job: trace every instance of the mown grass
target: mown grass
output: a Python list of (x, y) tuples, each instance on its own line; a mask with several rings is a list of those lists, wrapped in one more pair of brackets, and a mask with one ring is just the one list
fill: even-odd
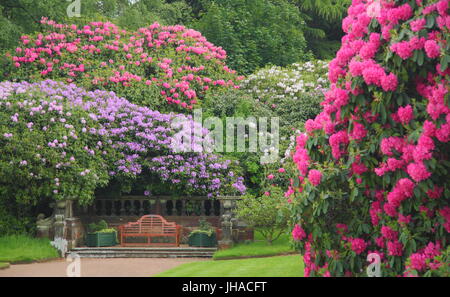
[(9, 267), (9, 263), (4, 263), (0, 262), (0, 269), (4, 269)]
[(272, 256), (285, 254), (295, 252), (290, 242), (290, 235), (286, 234), (282, 234), (279, 239), (278, 239), (270, 245), (266, 242), (259, 232), (255, 231), (255, 241), (248, 243), (241, 243), (236, 245), (231, 248), (217, 251), (212, 258), (215, 260), (234, 259), (238, 258), (255, 257)]
[(6, 236), (0, 237), (0, 262), (8, 262), (12, 264), (17, 263), (23, 263), (56, 258), (59, 257), (57, 250), (50, 245), (50, 239), (34, 238), (23, 235), (10, 235)]
[(281, 256), (258, 258), (233, 260), (215, 261), (205, 261), (186, 263), (157, 275), (155, 277), (303, 277), (303, 268), (304, 268), (302, 259), (300, 255), (291, 255), (287, 256)]

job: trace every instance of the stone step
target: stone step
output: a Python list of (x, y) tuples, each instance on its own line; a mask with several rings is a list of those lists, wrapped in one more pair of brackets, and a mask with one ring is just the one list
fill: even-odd
[(190, 258), (211, 258), (217, 249), (215, 248), (128, 248), (124, 247), (92, 248), (80, 248), (75, 248), (70, 251), (76, 253), (82, 258)]

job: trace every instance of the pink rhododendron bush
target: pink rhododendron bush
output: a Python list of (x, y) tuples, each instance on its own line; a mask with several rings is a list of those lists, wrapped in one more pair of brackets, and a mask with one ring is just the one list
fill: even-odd
[(322, 113), (305, 123), (305, 133), (298, 135), (292, 158), (296, 175), (290, 179), (290, 186), (285, 195), (290, 201), (295, 221), (293, 235), (304, 257), (306, 276), (365, 276), (368, 265), (367, 256), (375, 252), (381, 259), (381, 272), (383, 276), (449, 275), (448, 242), (450, 229), (449, 182), (450, 162), (449, 158), (450, 124), (449, 89), (450, 67), (450, 20), (448, 0), (432, 1), (380, 1), (354, 0), (342, 25), (346, 35), (342, 40), (342, 46), (329, 68), (330, 91), (326, 92)]
[(144, 105), (160, 112), (184, 109), (191, 109), (200, 103), (206, 92), (216, 89), (238, 87), (234, 84), (240, 80), (235, 71), (228, 68), (225, 63), (226, 53), (222, 48), (215, 46), (198, 32), (180, 25), (163, 27), (156, 23), (133, 32), (127, 32), (108, 22), (92, 22), (84, 26), (60, 24), (44, 18), (40, 21), (47, 31), (30, 36), (22, 36), (20, 46), (12, 53), (7, 54), (9, 62), (4, 72), (4, 78), (11, 80), (25, 80), (33, 82), (48, 79), (74, 83), (89, 90), (101, 89), (115, 92), (119, 96), (127, 98), (131, 103)]

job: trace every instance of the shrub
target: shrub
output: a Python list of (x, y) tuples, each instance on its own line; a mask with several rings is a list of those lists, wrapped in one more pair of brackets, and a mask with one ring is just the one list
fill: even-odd
[(322, 275), (326, 276), (365, 275), (368, 254), (375, 253), (381, 257), (381, 271), (384, 276), (413, 275), (432, 275), (435, 271), (448, 268), (444, 255), (447, 248), (450, 223), (448, 173), (450, 165), (448, 158), (450, 134), (449, 81), (450, 71), (449, 65), (450, 33), (448, 1), (375, 1), (355, 0), (349, 10), (349, 14), (342, 22), (346, 33), (341, 48), (329, 67), (330, 91), (326, 93), (322, 111), (316, 118), (305, 123), (306, 133), (296, 137), (296, 147), (292, 157), (297, 174), (290, 179), (290, 186), (285, 195), (291, 200), (292, 218), (296, 224), (293, 234), (304, 257), (306, 276)]
[[(88, 232), (93, 233), (99, 232), (103, 232), (103, 230), (109, 230), (107, 222), (105, 220), (101, 220), (97, 223), (92, 223), (88, 225)], [(111, 229), (114, 230), (116, 229)]]
[(328, 62), (318, 60), (300, 63), (295, 63), (286, 67), (279, 67), (273, 66), (264, 68), (246, 78), (240, 85), (240, 91), (244, 92), (253, 97), (255, 102), (252, 105), (253, 114), (260, 116), (279, 117), (280, 123), (280, 134), (283, 141), (290, 136), (293, 130), (302, 125), (306, 120), (317, 115), (320, 111), (320, 103), (323, 99), (323, 94), (329, 87), (329, 83), (326, 77)]
[(74, 106), (64, 96), (63, 91), (53, 87), (48, 83), (33, 85), (27, 83), (15, 84), (3, 81), (0, 85), (0, 162), (1, 182), (0, 188), (6, 197), (14, 197), (16, 201), (25, 204), (35, 204), (40, 197), (78, 197), (82, 202), (91, 199), (96, 188), (105, 185), (109, 179), (108, 165), (104, 158), (114, 158), (115, 152), (110, 146), (102, 146), (107, 143), (107, 138), (103, 135), (92, 133), (84, 133), (88, 130), (93, 131), (100, 130), (101, 124), (92, 119), (88, 110), (83, 110), (81, 106)]
[[(320, 103), (323, 99), (323, 91), (329, 87), (329, 83), (326, 77), (328, 63), (323, 61), (310, 61), (312, 62), (297, 63), (283, 68), (273, 66), (262, 69), (246, 78), (241, 84), (239, 89), (228, 89), (222, 92), (212, 92), (205, 96), (203, 108), (205, 116), (214, 116), (222, 119), (225, 127), (226, 117), (239, 117), (246, 118), (250, 116), (255, 117), (278, 118), (280, 126), (280, 151), (284, 151), (287, 147), (292, 131), (302, 126), (306, 120), (320, 113)], [(261, 155), (252, 153), (234, 153), (228, 155), (238, 158), (245, 173), (245, 179), (250, 191), (256, 195), (262, 194), (260, 185), (264, 182), (265, 177), (264, 168), (260, 163)]]
[[(171, 126), (172, 120), (180, 118), (194, 126), (193, 121), (183, 115), (159, 113), (144, 107), (138, 107), (110, 92), (101, 91), (89, 92), (75, 86), (52, 81), (44, 81), (37, 84), (0, 82), (0, 151), (1, 189), (7, 197), (13, 197), (18, 201), (32, 204), (45, 197), (64, 199), (72, 197), (79, 199), (81, 203), (88, 203), (93, 199), (95, 190), (108, 184), (111, 178), (123, 184), (139, 176), (141, 184), (150, 190), (153, 185), (163, 183), (167, 189), (187, 194), (192, 194), (213, 196), (246, 191), (237, 165), (234, 161), (223, 159), (217, 155), (198, 153), (177, 153), (173, 144), (176, 129)], [(193, 140), (192, 147), (200, 144)], [(203, 128), (205, 135), (209, 132)]]
[(199, 220), (199, 228), (194, 230), (193, 231), (189, 233), (189, 237), (196, 234), (204, 234), (210, 237), (215, 234), (215, 230), (209, 222), (208, 222), (203, 218)]
[(16, 234), (33, 234), (35, 230), (35, 220), (33, 216), (29, 206), (25, 206), (17, 203), (14, 199), (7, 198), (6, 196), (0, 195), (0, 236)]
[(198, 32), (180, 25), (163, 27), (156, 23), (133, 32), (128, 32), (109, 22), (92, 22), (84, 26), (58, 24), (43, 17), (41, 23), (49, 29), (45, 32), (22, 36), (21, 45), (17, 47), (14, 54), (8, 54), (8, 62), (4, 70), (4, 77), (9, 80), (25, 80), (33, 82), (47, 79), (51, 79), (76, 84), (89, 90), (99, 89), (116, 92), (118, 96), (124, 97), (133, 103), (140, 104), (161, 112), (191, 108), (200, 104), (202, 98), (211, 89), (234, 87), (239, 78), (234, 71), (228, 68), (225, 63), (226, 53), (222, 48), (215, 46)]
[(291, 98), (300, 101), (305, 93), (313, 96), (323, 96), (323, 92), (329, 88), (329, 82), (327, 79), (328, 62), (316, 60), (306, 62), (290, 64), (285, 67), (273, 66), (267, 66), (250, 75), (242, 81), (240, 87), (259, 100), (259, 101), (269, 105), (278, 103), (286, 98)]

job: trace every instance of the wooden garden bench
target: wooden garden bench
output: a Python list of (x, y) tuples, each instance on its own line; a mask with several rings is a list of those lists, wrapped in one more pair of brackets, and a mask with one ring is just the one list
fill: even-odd
[[(126, 224), (119, 227), (121, 242), (121, 246), (127, 246), (136, 245), (140, 246), (145, 245), (172, 245), (179, 246), (180, 242), (180, 231), (181, 227), (174, 222), (167, 222), (162, 216), (156, 215), (145, 215), (136, 222), (130, 222)], [(165, 237), (174, 238), (174, 243), (152, 243), (150, 239), (154, 237)], [(147, 243), (127, 243), (126, 239), (130, 237), (142, 237), (147, 238)]]

